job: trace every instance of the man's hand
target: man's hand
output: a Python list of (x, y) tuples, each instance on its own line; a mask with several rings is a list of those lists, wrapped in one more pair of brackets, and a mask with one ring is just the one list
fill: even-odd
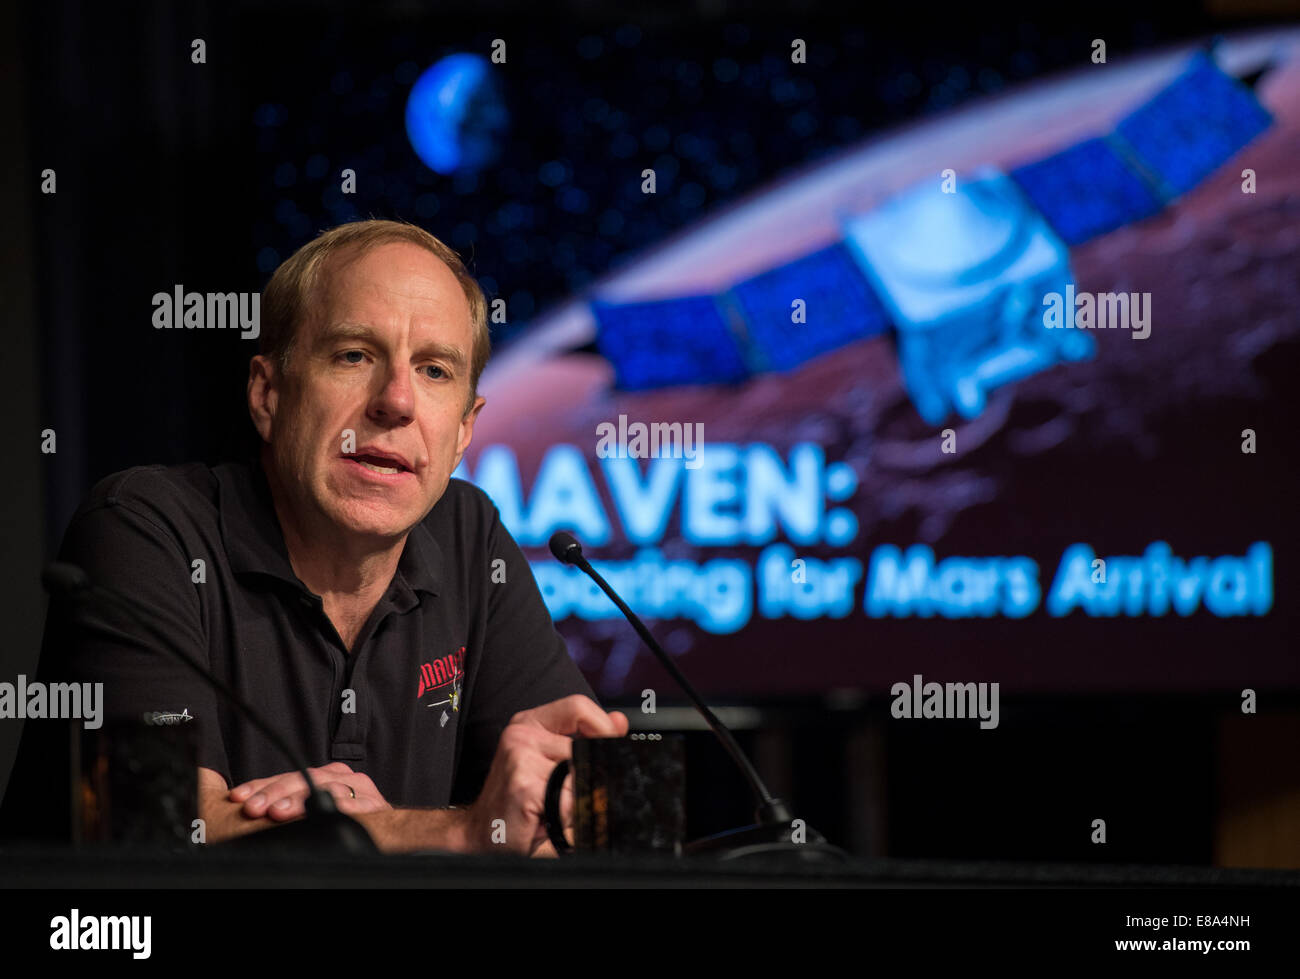
[[(597, 737), (623, 737), (630, 727), (625, 715), (617, 711), (606, 712), (589, 697), (574, 695), (517, 713), (503, 731), (481, 793), (470, 809), (466, 824), (466, 845), (473, 851), (491, 851), (500, 826), (495, 820), (504, 820), (505, 839), (498, 845), (511, 852), (534, 855), (551, 852), (543, 817), (546, 785), (556, 764), (571, 757), (572, 736)], [(570, 772), (562, 794), (561, 815), (568, 824), (573, 808), (572, 776)]]
[[(242, 804), (242, 814), (249, 818), (267, 817), (279, 823), (304, 816), (307, 787), (301, 774), (295, 771), (242, 783), (229, 791), (228, 800)], [(366, 774), (354, 771), (345, 763), (335, 762), (329, 765), (307, 770), (316, 786), (332, 794), (340, 811), (350, 816), (392, 809)]]
[[(463, 827), (468, 810), (393, 809), (385, 801), (382, 807), (353, 813), (383, 852), (403, 852), (432, 849), (462, 852), (466, 850)], [(216, 844), (255, 832), (273, 828), (294, 817), (272, 818), (268, 815), (250, 817), (244, 812), (245, 801), (231, 801), (231, 792), (222, 774), (199, 766), (199, 811), (206, 824), (206, 842)], [(343, 785), (359, 784), (353, 779), (360, 774), (338, 772), (339, 787), (329, 790), (338, 798), (340, 791), (350, 800), (340, 806), (351, 805), (351, 796)], [(315, 779), (326, 781), (331, 765), (321, 769), (309, 769)], [(262, 779), (246, 785), (268, 782), (275, 779)]]

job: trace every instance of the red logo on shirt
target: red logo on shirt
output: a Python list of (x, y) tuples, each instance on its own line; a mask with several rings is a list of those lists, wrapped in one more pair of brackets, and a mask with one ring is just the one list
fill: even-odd
[(421, 665), (417, 700), (423, 697), (427, 692), (449, 687), (446, 700), (440, 700), (439, 703), (449, 703), (453, 710), (458, 710), (461, 685), (464, 675), (464, 663), (465, 647), (461, 646), (458, 650), (432, 662), (427, 662)]

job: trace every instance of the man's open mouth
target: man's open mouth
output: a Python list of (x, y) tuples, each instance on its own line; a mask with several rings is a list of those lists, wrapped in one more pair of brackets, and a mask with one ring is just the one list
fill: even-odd
[(387, 475), (396, 475), (412, 471), (398, 460), (386, 457), (369, 454), (356, 454), (343, 457), (358, 464), (371, 472)]

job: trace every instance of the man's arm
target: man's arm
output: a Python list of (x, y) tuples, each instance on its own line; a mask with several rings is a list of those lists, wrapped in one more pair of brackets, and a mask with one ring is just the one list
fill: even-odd
[[(309, 771), (314, 781), (334, 795), (340, 811), (358, 820), (384, 853), (434, 849), (458, 852), (511, 852), (520, 854), (554, 856), (543, 825), (545, 786), (556, 763), (571, 757), (571, 736), (620, 737), (628, 732), (628, 719), (619, 712), (605, 712), (592, 699), (577, 694), (516, 714), (502, 733), (482, 790), (472, 806), (462, 809), (388, 809), (368, 778), (340, 763)], [(247, 783), (227, 792), (224, 779), (215, 772), (200, 770), (201, 811), (208, 824), (208, 840), (215, 842), (302, 817), (307, 786), (296, 771)], [(566, 824), (571, 820), (573, 804), (570, 774), (562, 798), (561, 815)], [(362, 791), (354, 798), (348, 788), (360, 785)]]
[[(359, 821), (384, 853), (431, 849), (466, 853), (470, 850), (464, 829), (469, 813), (462, 809), (393, 809), (382, 797), (369, 778), (340, 762), (308, 770), (316, 787), (332, 794), (339, 811)], [(219, 843), (301, 819), (305, 810), (306, 785), (298, 771), (247, 782), (230, 789), (221, 774), (206, 768), (198, 769), (200, 817), (204, 819), (207, 843)]]
[(242, 804), (229, 800), (229, 789), (224, 777), (211, 769), (200, 767), (198, 771), (198, 792), (199, 816), (204, 821), (205, 842), (209, 844), (218, 843), (277, 825), (274, 821), (267, 817), (253, 818), (244, 815)]
[[(595, 702), (595, 694), (570, 656), (563, 638), (558, 634), (523, 552), (501, 521), (498, 510), (488, 502), (490, 521), (485, 558), (478, 571), (489, 581), (486, 630), (474, 686), (466, 705), (467, 713), (451, 802), (468, 802), (478, 797), (506, 726), (519, 713), (575, 695)], [(499, 580), (493, 571), (498, 560), (504, 562), (504, 580)]]
[[(389, 809), (385, 810), (348, 813), (366, 829), (381, 851), (392, 852), (432, 849), (465, 852), (468, 848), (465, 841), (464, 826), (468, 813), (464, 810)], [(295, 815), (276, 819), (269, 816), (252, 817), (246, 814), (244, 802), (230, 799), (231, 791), (221, 775), (209, 769), (200, 768), (198, 789), (200, 817), (205, 821), (206, 843), (215, 844), (278, 826), (303, 817), (300, 801)], [(346, 812), (347, 806), (340, 802), (340, 809)]]
[[(546, 787), (556, 763), (571, 758), (572, 737), (621, 737), (627, 734), (630, 722), (621, 712), (607, 712), (591, 699), (582, 695), (573, 695), (514, 714), (501, 736), (481, 793), (468, 811), (466, 834), (470, 849), (482, 850), (503, 844), (505, 850), (532, 855), (552, 855), (543, 818)], [(566, 827), (571, 824), (573, 808), (572, 772), (568, 774), (561, 800), (561, 819)]]
[[(166, 638), (155, 637), (110, 603), (51, 599), (46, 619), (39, 672), (45, 682), (102, 682), (101, 722), (115, 718), (138, 719), (146, 712), (188, 713), (197, 740), (197, 765), (217, 773), (229, 771), (221, 737), (214, 691), (179, 661), (173, 650), (180, 649), (205, 666), (210, 662), (199, 589), (191, 580), (190, 553), (203, 554), (202, 548), (186, 545), (188, 523), (164, 504), (176, 488), (154, 471), (144, 469), (116, 475), (101, 483), (72, 519), (63, 538), (59, 559), (82, 567), (92, 580), (123, 592), (146, 610)], [(29, 819), (43, 813), (61, 822), (69, 807), (66, 787), (56, 797), (13, 800), (32, 810)], [(53, 771), (66, 772), (67, 742), (31, 761)]]
[(355, 817), (369, 833), (379, 849), (387, 854), (425, 850), (440, 850), (463, 853), (476, 852), (468, 842), (466, 828), (469, 812), (463, 809), (391, 809), (386, 811), (359, 815)]

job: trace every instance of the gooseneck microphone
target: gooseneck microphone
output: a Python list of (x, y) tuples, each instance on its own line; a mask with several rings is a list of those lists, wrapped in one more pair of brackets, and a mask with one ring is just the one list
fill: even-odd
[(376, 854), (378, 850), (369, 834), (360, 823), (339, 811), (332, 796), (315, 785), (303, 758), (232, 689), (195, 658), (174, 646), (167, 635), (144, 613), (136, 600), (107, 586), (95, 584), (81, 567), (65, 562), (52, 562), (42, 572), (42, 582), (50, 595), (71, 600), (85, 599), (117, 608), (214, 689), (287, 758), (309, 786), (304, 806), (307, 814), (302, 822), (285, 824), (269, 835), (263, 832), (248, 834), (219, 845), (250, 848), (264, 844), (280, 846), (295, 841), (332, 845), (347, 853)]
[(807, 860), (844, 859), (846, 854), (831, 845), (811, 827), (805, 827), (805, 843), (793, 843), (792, 812), (784, 800), (773, 797), (729, 730), (714, 714), (638, 617), (583, 556), (581, 544), (573, 534), (560, 530), (550, 538), (549, 547), (554, 557), (564, 564), (577, 567), (594, 581), (628, 620), (641, 639), (678, 684), (718, 738), (749, 784), (756, 803), (756, 825), (726, 832), (690, 844), (685, 848), (688, 853), (720, 852), (727, 858), (776, 853), (796, 855)]

